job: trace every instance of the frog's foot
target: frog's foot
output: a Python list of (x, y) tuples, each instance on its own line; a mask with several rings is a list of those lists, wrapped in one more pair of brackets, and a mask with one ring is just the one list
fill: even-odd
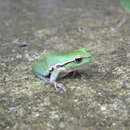
[(58, 91), (62, 91), (66, 92), (66, 90), (63, 85), (64, 84), (57, 83), (55, 82), (54, 84), (54, 88)]

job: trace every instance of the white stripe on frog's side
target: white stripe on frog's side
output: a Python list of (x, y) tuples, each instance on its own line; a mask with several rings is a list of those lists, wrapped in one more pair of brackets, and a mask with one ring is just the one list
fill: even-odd
[(83, 56), (79, 57), (76, 57), (75, 59), (67, 61), (68, 62), (58, 63), (53, 65), (49, 67), (49, 72), (51, 72), (57, 68), (62, 67), (65, 65), (67, 65), (67, 64), (75, 62), (76, 64), (76, 59), (80, 59), (81, 58), (82, 59), (87, 58), (91, 58), (91, 56)]

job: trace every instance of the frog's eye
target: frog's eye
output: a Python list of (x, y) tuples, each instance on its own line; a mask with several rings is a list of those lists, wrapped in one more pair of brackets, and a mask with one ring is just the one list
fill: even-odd
[(75, 57), (75, 62), (78, 63), (82, 62), (83, 58), (79, 57), (77, 57), (76, 59)]
[(52, 71), (54, 71), (54, 67), (50, 67), (49, 69), (50, 73)]

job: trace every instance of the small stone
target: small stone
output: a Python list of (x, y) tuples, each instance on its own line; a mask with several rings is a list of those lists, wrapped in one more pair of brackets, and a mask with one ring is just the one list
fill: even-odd
[(125, 85), (126, 88), (129, 89), (130, 89), (130, 83), (126, 82)]
[(105, 111), (106, 110), (106, 106), (101, 106), (101, 111)]
[(20, 54), (16, 55), (17, 60), (18, 59), (21, 59), (23, 57), (21, 56), (23, 55)]
[(14, 49), (12, 49), (13, 54), (15, 52), (17, 51)]
[(112, 126), (116, 126), (117, 124), (118, 123), (114, 122), (113, 121)]
[(50, 104), (50, 98), (48, 97), (47, 96), (44, 100), (44, 105), (49, 106)]
[(35, 117), (38, 117), (39, 115), (39, 113), (37, 113), (36, 112)]
[(130, 58), (130, 53), (128, 53), (127, 56), (127, 58)]
[(29, 61), (33, 61), (34, 59), (27, 53), (25, 53), (25, 58)]
[(55, 128), (52, 124), (48, 122), (47, 125), (47, 127), (50, 129), (48, 130), (52, 129), (51, 130)]
[(51, 111), (50, 119), (51, 119), (58, 122), (59, 120), (60, 122), (60, 118), (61, 118), (59, 113), (55, 111), (53, 111), (52, 113)]
[(59, 128), (63, 128), (61, 129), (65, 128), (65, 125), (62, 121), (59, 125)]

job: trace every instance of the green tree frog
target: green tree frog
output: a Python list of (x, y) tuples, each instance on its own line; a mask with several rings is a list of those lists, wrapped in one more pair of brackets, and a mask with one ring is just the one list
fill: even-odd
[(53, 85), (56, 90), (61, 90), (66, 91), (62, 84), (58, 83), (57, 84), (57, 79), (63, 77), (69, 73), (72, 72), (76, 71), (80, 66), (87, 63), (91, 61), (92, 57), (90, 53), (84, 48), (79, 48), (81, 49), (74, 50), (70, 52), (62, 53), (51, 53), (45, 56), (42, 56), (36, 61), (32, 64), (32, 70), (35, 75), (41, 80), (52, 85)]

